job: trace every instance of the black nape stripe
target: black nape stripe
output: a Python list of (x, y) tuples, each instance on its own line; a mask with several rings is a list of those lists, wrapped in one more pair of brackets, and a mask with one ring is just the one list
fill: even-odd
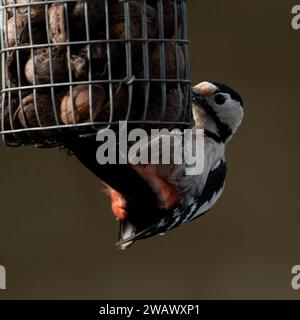
[(215, 123), (217, 127), (218, 131), (218, 135), (215, 134), (208, 131), (206, 131), (206, 135), (209, 136), (209, 133), (213, 139), (217, 142), (221, 142), (225, 143), (228, 138), (232, 135), (232, 130), (229, 128), (230, 127), (222, 122), (221, 121), (215, 112), (211, 107), (207, 105), (205, 108), (207, 115), (211, 117)]
[(211, 138), (217, 142), (217, 143), (221, 143), (223, 142), (220, 137), (216, 134), (208, 130), (204, 130), (204, 132), (205, 136)]
[(231, 88), (226, 85), (223, 84), (218, 82), (211, 81), (211, 83), (218, 87), (217, 93), (218, 92), (222, 92), (230, 94), (231, 98), (239, 102), (243, 108), (243, 100), (239, 94)]

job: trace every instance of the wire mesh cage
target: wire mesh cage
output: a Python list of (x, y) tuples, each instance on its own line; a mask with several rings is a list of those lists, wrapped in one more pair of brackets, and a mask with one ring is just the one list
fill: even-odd
[(37, 144), (41, 146), (57, 145), (66, 134), (83, 135), (90, 135), (99, 130), (123, 121), (137, 127), (176, 127), (180, 128), (191, 126), (191, 90), (189, 68), (187, 19), (187, 6), (185, 0), (51, 0), (1, 0), (2, 90), (1, 117), (1, 131), (7, 144), (11, 145), (28, 144)]

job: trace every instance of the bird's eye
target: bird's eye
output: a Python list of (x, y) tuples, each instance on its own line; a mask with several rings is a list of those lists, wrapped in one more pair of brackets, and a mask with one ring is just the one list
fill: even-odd
[(223, 105), (226, 101), (226, 97), (224, 95), (220, 94), (216, 94), (214, 97), (215, 103), (219, 105)]

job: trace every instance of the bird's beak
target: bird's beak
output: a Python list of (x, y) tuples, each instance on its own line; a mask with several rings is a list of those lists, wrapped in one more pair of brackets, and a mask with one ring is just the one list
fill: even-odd
[(202, 107), (202, 108), (206, 110), (207, 108), (208, 110), (209, 106), (206, 101), (206, 100), (203, 95), (199, 92), (200, 91), (194, 88), (192, 88), (192, 98), (193, 102), (194, 102), (198, 105)]
[(199, 90), (198, 90), (194, 88), (192, 88), (192, 96), (193, 100), (197, 101), (201, 101), (205, 99), (204, 98), (200, 93)]

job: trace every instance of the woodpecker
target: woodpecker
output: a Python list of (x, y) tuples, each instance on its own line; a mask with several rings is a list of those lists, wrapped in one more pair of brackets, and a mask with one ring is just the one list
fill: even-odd
[(163, 234), (175, 228), (201, 216), (213, 207), (223, 193), (227, 168), (225, 157), (225, 147), (236, 132), (242, 121), (244, 115), (242, 99), (239, 94), (226, 85), (216, 82), (201, 82), (192, 89), (193, 105), (194, 132), (198, 129), (203, 129), (204, 135), (204, 170), (200, 175), (192, 176), (185, 175), (185, 164), (179, 165), (157, 165), (153, 164), (145, 165), (113, 165), (101, 166), (96, 163), (95, 152), (96, 145), (94, 141), (76, 141), (68, 145), (80, 161), (99, 177), (105, 184), (112, 201), (112, 210), (120, 222), (119, 240), (116, 245), (123, 250), (130, 247), (135, 241), (151, 237), (158, 234)]

